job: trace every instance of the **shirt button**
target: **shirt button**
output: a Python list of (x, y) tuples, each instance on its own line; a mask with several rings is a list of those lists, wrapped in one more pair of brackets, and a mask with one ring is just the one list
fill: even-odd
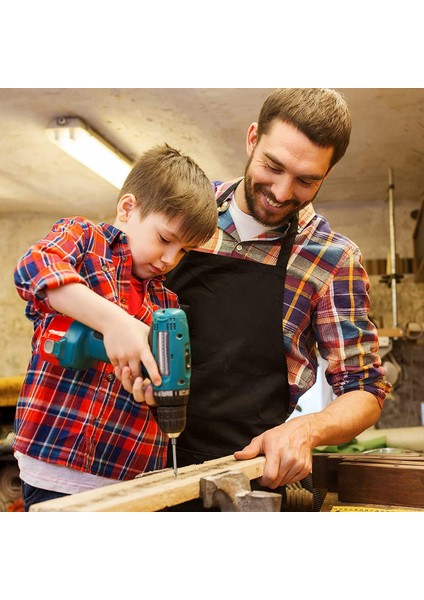
[(122, 259), (123, 262), (125, 262), (129, 259), (128, 258), (127, 256), (123, 256)]
[(236, 250), (241, 251), (243, 248), (244, 247), (240, 244), (239, 243), (236, 247)]
[(108, 266), (104, 265), (101, 267), (101, 268), (103, 272), (108, 272), (109, 270)]
[(120, 300), (121, 304), (126, 304), (126, 298), (121, 298)]
[(124, 241), (125, 239), (125, 234), (123, 233), (121, 233), (119, 237), (120, 241)]
[(114, 381), (115, 379), (115, 375), (113, 373), (109, 373), (106, 377), (106, 379), (110, 382)]

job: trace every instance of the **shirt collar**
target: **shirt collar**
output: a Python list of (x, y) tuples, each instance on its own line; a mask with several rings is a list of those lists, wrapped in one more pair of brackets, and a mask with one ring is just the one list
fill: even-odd
[(107, 242), (110, 246), (119, 237), (119, 241), (126, 242), (126, 234), (119, 229), (114, 226), (104, 222), (102, 222), (99, 224), (102, 229), (105, 236)]
[(312, 202), (304, 208), (299, 211), (298, 234), (313, 220), (316, 215)]

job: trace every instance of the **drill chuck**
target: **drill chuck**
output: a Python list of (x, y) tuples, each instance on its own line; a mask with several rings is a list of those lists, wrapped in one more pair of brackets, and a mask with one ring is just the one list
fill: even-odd
[(157, 418), (160, 429), (171, 438), (175, 438), (179, 436), (181, 432), (185, 429), (186, 423), (186, 409), (189, 397), (189, 390), (182, 390), (173, 392), (163, 392), (155, 391), (154, 394), (157, 407)]

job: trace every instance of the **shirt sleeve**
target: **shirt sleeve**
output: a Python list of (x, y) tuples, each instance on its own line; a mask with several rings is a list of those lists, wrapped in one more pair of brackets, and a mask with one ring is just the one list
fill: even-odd
[(318, 346), (321, 355), (328, 363), (326, 374), (327, 380), (337, 396), (355, 390), (368, 391), (376, 396), (382, 409), (386, 394), (390, 391), (391, 385), (385, 381), (385, 375), (378, 352), (378, 336), (376, 328), (369, 319), (368, 314), (370, 305), (368, 276), (362, 264), (362, 258), (359, 250), (356, 246), (346, 256), (342, 264), (338, 266), (329, 286), (317, 306), (315, 323)]
[(52, 311), (46, 296), (46, 289), (54, 289), (70, 283), (82, 283), (86, 285), (84, 278), (78, 273), (78, 266), (81, 262), (89, 244), (92, 234), (91, 230), (94, 226), (84, 219), (78, 217), (71, 219), (62, 219), (55, 223), (49, 234), (31, 246), (25, 254), (19, 260), (14, 272), (14, 280), (18, 294), (29, 303), (27, 313), (28, 317), (34, 319), (36, 314), (42, 315)]

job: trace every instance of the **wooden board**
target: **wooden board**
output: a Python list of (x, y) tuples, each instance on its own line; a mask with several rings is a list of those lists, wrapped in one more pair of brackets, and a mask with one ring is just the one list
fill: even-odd
[(205, 476), (215, 475), (225, 471), (242, 471), (252, 480), (262, 476), (266, 457), (262, 456), (250, 460), (238, 461), (232, 456), (227, 456), (222, 458), (181, 468), (176, 478), (172, 469), (149, 473), (139, 478), (56, 499), (33, 505), (30, 509), (31, 512), (114, 512), (118, 511), (133, 512), (148, 512), (157, 511), (190, 500), (199, 498), (200, 490), (200, 479)]
[(424, 512), (424, 508), (420, 508), (408, 506), (397, 506), (385, 504), (382, 504), (342, 502), (338, 497), (337, 493), (328, 492), (325, 497), (320, 512), (400, 512)]
[(368, 503), (419, 507), (424, 508), (424, 463), (420, 464), (411, 461), (403, 463), (384, 462), (379, 464), (370, 462), (366, 463), (344, 460), (338, 465), (338, 497), (343, 502)]
[(418, 453), (402, 454), (373, 454), (366, 455), (361, 453), (357, 454), (327, 453), (313, 454), (312, 478), (314, 487), (320, 489), (324, 489), (330, 492), (337, 492), (339, 487), (339, 465), (343, 462), (347, 461), (364, 464), (364, 463), (381, 464), (394, 464), (405, 463), (424, 464), (424, 456)]

